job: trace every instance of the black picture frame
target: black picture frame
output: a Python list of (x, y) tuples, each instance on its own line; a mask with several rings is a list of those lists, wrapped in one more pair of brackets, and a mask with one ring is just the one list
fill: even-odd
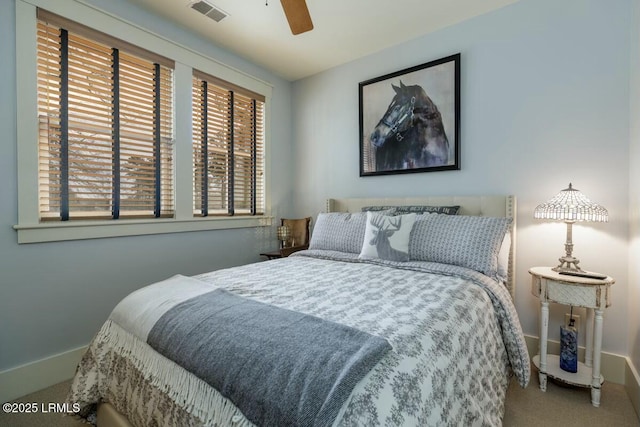
[(460, 170), (460, 53), (446, 57), (391, 73), (359, 83), (360, 177), (369, 176), (452, 170)]

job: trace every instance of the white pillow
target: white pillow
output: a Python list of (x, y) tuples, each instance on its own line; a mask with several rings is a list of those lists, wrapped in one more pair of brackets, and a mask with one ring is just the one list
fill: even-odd
[(410, 214), (395, 216), (387, 216), (379, 213), (368, 211), (366, 225), (364, 240), (359, 258), (378, 258), (393, 261), (409, 261), (409, 239), (412, 228), (416, 218), (416, 214)]

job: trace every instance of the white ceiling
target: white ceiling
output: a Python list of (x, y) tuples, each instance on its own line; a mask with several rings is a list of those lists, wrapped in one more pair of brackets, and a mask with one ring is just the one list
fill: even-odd
[(306, 0), (314, 25), (314, 30), (296, 36), (292, 35), (279, 0), (206, 0), (229, 15), (219, 23), (189, 8), (191, 0), (127, 0), (156, 13), (210, 40), (215, 44), (266, 68), (288, 80), (296, 80), (404, 42), (515, 2), (516, 0)]

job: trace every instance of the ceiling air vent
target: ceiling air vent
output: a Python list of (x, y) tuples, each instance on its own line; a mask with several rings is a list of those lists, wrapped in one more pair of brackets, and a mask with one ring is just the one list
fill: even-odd
[(193, 9), (215, 21), (219, 22), (223, 19), (228, 16), (228, 14), (212, 4), (202, 0), (190, 3), (190, 7)]

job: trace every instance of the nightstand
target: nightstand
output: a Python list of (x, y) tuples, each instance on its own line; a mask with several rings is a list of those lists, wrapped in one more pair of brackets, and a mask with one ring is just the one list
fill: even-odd
[[(540, 389), (546, 392), (547, 376), (572, 385), (591, 388), (591, 399), (593, 406), (598, 407), (600, 403), (600, 390), (604, 379), (600, 373), (603, 315), (604, 309), (610, 305), (610, 286), (616, 282), (609, 276), (601, 280), (560, 274), (549, 267), (535, 267), (528, 270), (532, 277), (532, 294), (540, 299), (540, 331), (539, 354), (533, 358), (534, 365), (538, 368), (539, 374)], [(579, 362), (577, 373), (570, 373), (561, 369), (559, 365), (559, 356), (547, 354), (548, 323), (549, 315), (549, 302), (587, 308), (585, 363)]]
[(263, 256), (267, 257), (267, 260), (282, 258), (282, 255), (279, 249), (274, 251), (260, 253), (261, 256)]
[(308, 249), (308, 245), (301, 245), (303, 246), (298, 246), (282, 248), (278, 250), (268, 252), (260, 253), (261, 256), (265, 256), (269, 260), (287, 257), (293, 253), (299, 251)]

